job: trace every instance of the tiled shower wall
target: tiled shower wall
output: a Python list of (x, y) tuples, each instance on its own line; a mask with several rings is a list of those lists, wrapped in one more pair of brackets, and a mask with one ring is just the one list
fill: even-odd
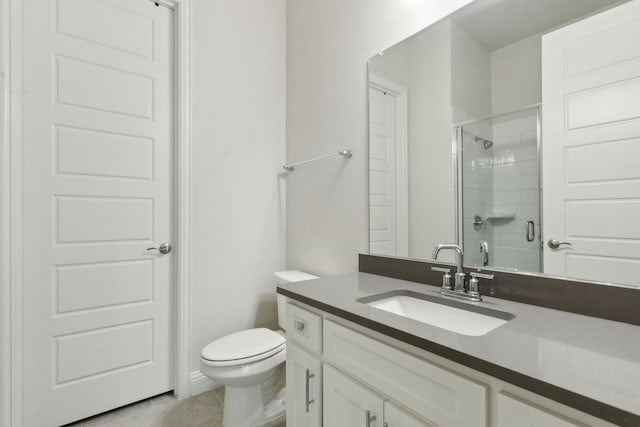
[[(494, 197), (493, 192), (493, 169), (492, 165), (493, 159), (492, 148), (485, 149), (481, 142), (476, 142), (475, 137), (492, 140), (492, 129), (489, 122), (484, 121), (476, 123), (464, 128), (462, 137), (463, 145), (463, 223), (465, 264), (484, 266), (480, 246), (480, 241), (487, 241), (490, 249), (494, 246), (493, 223), (486, 221), (487, 213), (493, 210)], [(474, 227), (473, 222), (475, 215), (480, 215), (485, 223), (480, 227)]]
[[(497, 219), (493, 221), (493, 256), (491, 264), (526, 271), (536, 272), (541, 270), (540, 247), (539, 171), (537, 140), (537, 108), (502, 117), (493, 120), (493, 206), (496, 213), (511, 213), (516, 215), (513, 219)], [(527, 221), (533, 221), (535, 225), (535, 239), (527, 242), (525, 230)]]

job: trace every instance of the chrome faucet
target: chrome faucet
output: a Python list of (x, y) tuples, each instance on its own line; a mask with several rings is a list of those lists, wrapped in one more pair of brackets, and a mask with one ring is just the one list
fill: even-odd
[(477, 278), (493, 279), (494, 275), (475, 272), (470, 273), (472, 277), (469, 283), (469, 290), (465, 289), (465, 274), (463, 268), (463, 250), (459, 245), (453, 244), (438, 244), (434, 249), (432, 257), (435, 261), (440, 251), (444, 249), (450, 249), (455, 251), (457, 255), (457, 269), (454, 282), (454, 288), (451, 287), (450, 280), (449, 269), (437, 267), (432, 267), (432, 270), (444, 272), (443, 283), (440, 293), (443, 295), (455, 297), (477, 302), (482, 301), (479, 291), (478, 282)]
[(459, 245), (455, 244), (438, 244), (434, 249), (432, 257), (435, 261), (438, 255), (441, 250), (446, 249), (450, 249), (455, 251), (457, 255), (456, 257), (457, 261), (457, 268), (454, 280), (454, 288), (451, 290), (458, 292), (464, 292), (465, 274), (463, 268), (463, 250)]

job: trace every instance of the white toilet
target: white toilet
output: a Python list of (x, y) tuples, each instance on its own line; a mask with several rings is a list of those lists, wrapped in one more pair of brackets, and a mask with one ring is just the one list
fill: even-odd
[[(263, 402), (263, 386), (275, 373), (278, 366), (285, 361), (286, 354), (284, 333), (280, 331), (276, 332), (265, 328), (256, 328), (233, 333), (212, 342), (203, 349), (201, 355), (201, 372), (216, 382), (225, 386), (225, 396), (223, 418), (223, 427), (255, 427), (283, 418), (285, 410), (284, 390), (280, 390), (272, 402)], [(318, 277), (299, 271), (285, 271), (274, 273), (278, 284), (283, 284), (313, 279)], [(285, 297), (277, 293), (278, 325), (284, 330), (285, 322)]]

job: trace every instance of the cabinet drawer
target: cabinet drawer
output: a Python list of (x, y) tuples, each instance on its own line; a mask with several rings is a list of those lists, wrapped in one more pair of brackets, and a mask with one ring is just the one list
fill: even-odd
[(517, 399), (512, 397), (500, 391), (497, 398), (498, 413), (496, 418), (498, 427), (576, 427), (580, 425), (569, 420), (550, 413)]
[(315, 353), (320, 354), (322, 350), (322, 316), (312, 313), (293, 304), (287, 302), (286, 309), (286, 334), (287, 338), (292, 340)]
[(324, 336), (324, 355), (326, 360), (368, 385), (410, 409), (420, 416), (432, 423), (440, 426), (477, 427), (487, 426), (487, 386), (476, 383), (423, 360), (325, 319), (323, 328)]

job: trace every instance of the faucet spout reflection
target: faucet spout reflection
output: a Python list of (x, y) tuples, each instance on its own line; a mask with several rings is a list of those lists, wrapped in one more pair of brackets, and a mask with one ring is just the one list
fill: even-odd
[(455, 285), (453, 291), (460, 292), (464, 292), (465, 278), (465, 274), (463, 268), (463, 251), (460, 245), (448, 243), (443, 243), (437, 245), (434, 249), (432, 257), (435, 261), (438, 255), (441, 250), (454, 250), (458, 256), (456, 256), (457, 262), (457, 268), (454, 281)]

